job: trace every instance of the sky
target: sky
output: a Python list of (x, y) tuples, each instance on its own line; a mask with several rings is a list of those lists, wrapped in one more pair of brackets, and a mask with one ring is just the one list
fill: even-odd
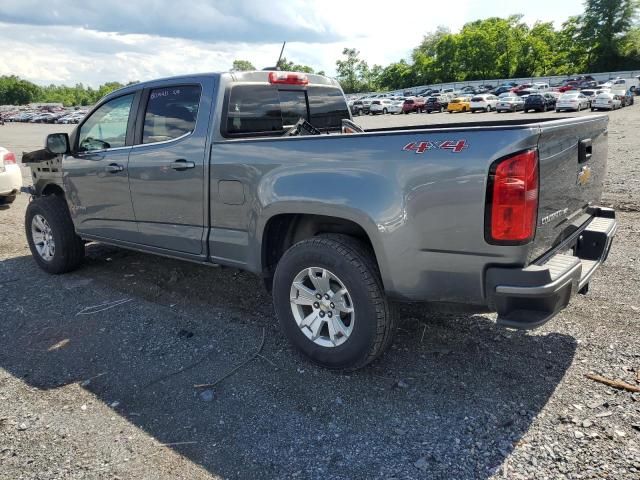
[(448, 0), (446, 4), (412, 0), (388, 3), (382, 9), (376, 2), (353, 0), (262, 0), (182, 0), (178, 1), (158, 0), (0, 0), (0, 75), (17, 75), (41, 85), (82, 83), (95, 87), (109, 81), (139, 81), (180, 74), (229, 70), (234, 59), (248, 60), (259, 69), (275, 65), (283, 41), (287, 41), (284, 55), (287, 59), (335, 75), (335, 60), (340, 57), (344, 47), (356, 47), (368, 63), (385, 65), (409, 56), (425, 34), (442, 25), (456, 32), (466, 22), (493, 16), (505, 17), (517, 13), (523, 14), (525, 22), (554, 21), (557, 27), (570, 16), (583, 13), (583, 0), (538, 0), (531, 2), (506, 2), (502, 0)]

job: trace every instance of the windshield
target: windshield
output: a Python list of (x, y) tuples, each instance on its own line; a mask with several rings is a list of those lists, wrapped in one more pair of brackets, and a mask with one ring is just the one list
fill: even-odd
[(519, 99), (519, 97), (507, 96), (509, 97), (504, 97), (503, 96), (502, 101), (508, 102), (509, 101), (515, 101)]

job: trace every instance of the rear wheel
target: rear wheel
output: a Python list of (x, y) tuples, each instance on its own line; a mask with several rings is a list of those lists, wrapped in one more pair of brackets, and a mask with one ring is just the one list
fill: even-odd
[(386, 115), (388, 112), (388, 111), (385, 107), (382, 112), (382, 113)]
[(323, 235), (299, 242), (285, 252), (277, 266), (274, 278), (273, 293), (275, 309), (282, 328), (290, 341), (298, 350), (313, 361), (327, 368), (351, 370), (361, 368), (379, 356), (391, 343), (396, 326), (396, 319), (386, 298), (373, 254), (366, 245), (351, 237), (343, 235)]
[(64, 198), (56, 195), (52, 195), (33, 199), (27, 208), (25, 220), (25, 227), (28, 243), (33, 257), (37, 264), (44, 270), (53, 274), (65, 273), (76, 269), (81, 263), (84, 257), (84, 243), (75, 233), (74, 227)]

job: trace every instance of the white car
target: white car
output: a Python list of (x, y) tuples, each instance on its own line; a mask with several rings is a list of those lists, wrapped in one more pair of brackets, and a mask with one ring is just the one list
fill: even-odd
[(610, 93), (599, 93), (595, 98), (595, 100), (592, 104), (591, 109), (592, 111), (604, 109), (605, 110), (613, 110), (621, 108), (621, 102), (617, 95), (614, 95)]
[(498, 99), (495, 95), (489, 94), (473, 95), (470, 101), (470, 109), (471, 113), (475, 113), (477, 111), (482, 111), (489, 112), (496, 109)]
[(524, 109), (524, 99), (513, 94), (510, 96), (499, 97), (496, 107), (496, 111), (499, 113), (504, 112), (513, 112)]
[(6, 205), (12, 203), (15, 199), (18, 192), (22, 185), (22, 177), (20, 168), (16, 161), (15, 154), (6, 149), (7, 148), (0, 147), (0, 205)]
[(393, 103), (391, 99), (385, 98), (379, 98), (381, 99), (376, 99), (371, 102), (370, 107), (370, 114), (385, 114), (389, 113), (389, 109)]
[(563, 110), (570, 110), (581, 111), (583, 108), (586, 109), (590, 108), (591, 102), (587, 96), (579, 92), (568, 92), (560, 96), (556, 103), (556, 112), (559, 112)]
[(538, 82), (534, 82), (531, 88), (536, 90), (539, 92), (546, 92), (550, 90), (550, 87), (548, 83)]
[(399, 100), (393, 100), (388, 108), (388, 112), (391, 114), (399, 114), (403, 112), (402, 107), (404, 102), (404, 98), (403, 98)]

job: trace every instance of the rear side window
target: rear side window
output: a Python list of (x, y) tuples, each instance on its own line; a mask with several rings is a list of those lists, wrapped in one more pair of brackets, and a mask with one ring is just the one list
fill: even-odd
[(154, 89), (151, 89), (145, 115), (142, 143), (144, 144), (171, 140), (192, 132), (195, 126), (202, 87), (193, 85)]
[[(342, 119), (349, 118), (348, 108), (340, 89), (328, 87), (310, 87), (306, 90), (280, 89), (271, 85), (236, 85), (230, 89), (227, 106), (226, 119), (226, 134), (231, 136), (238, 135), (264, 135), (281, 133), (287, 128), (295, 124), (301, 117), (306, 119), (313, 125), (322, 130), (340, 130)], [(353, 105), (363, 103), (359, 101)]]

